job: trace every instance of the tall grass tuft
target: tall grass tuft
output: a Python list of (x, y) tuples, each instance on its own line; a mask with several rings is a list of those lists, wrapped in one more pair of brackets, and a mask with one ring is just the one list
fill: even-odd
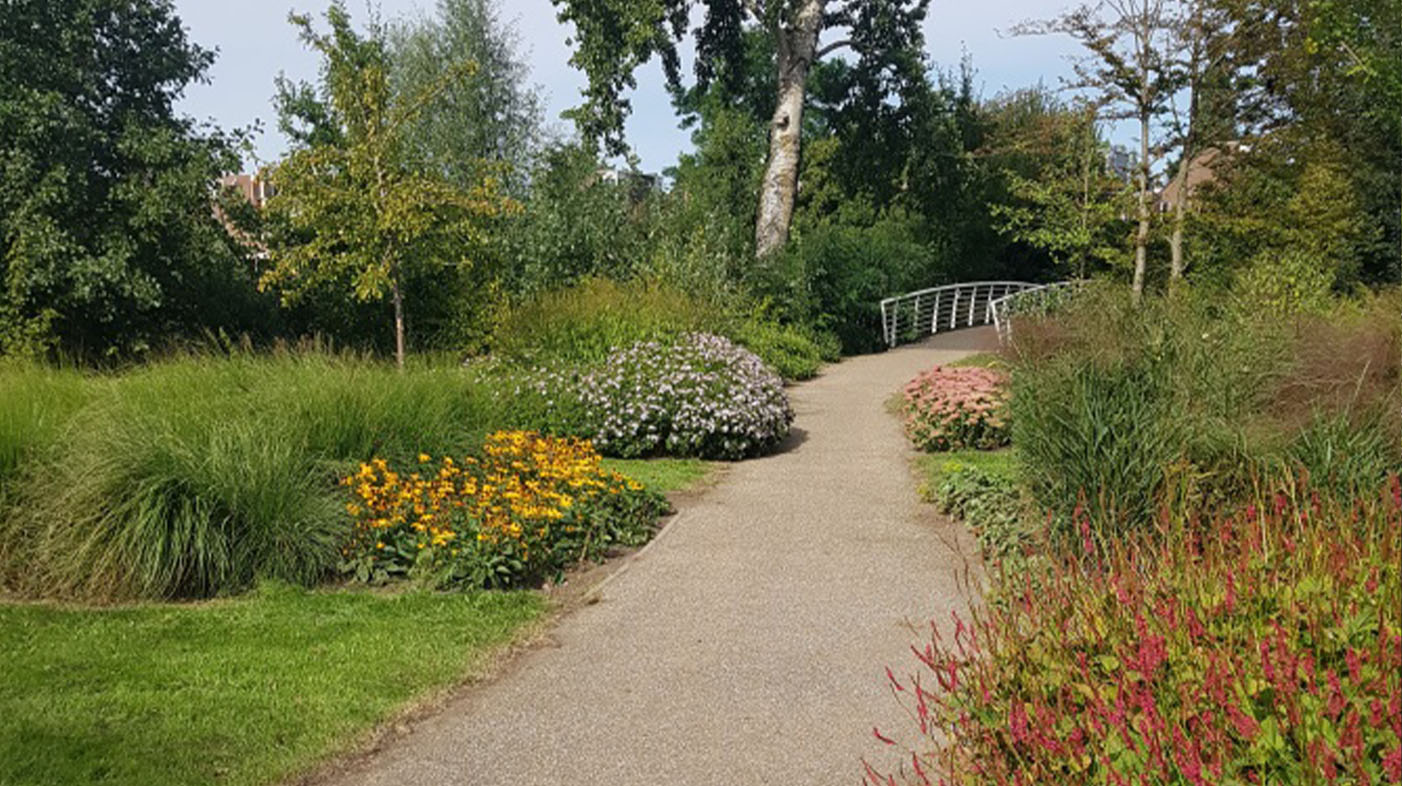
[(493, 354), (510, 362), (549, 366), (602, 364), (613, 351), (646, 341), (669, 343), (688, 333), (710, 333), (725, 336), (751, 350), (786, 380), (799, 380), (814, 377), (824, 362), (837, 360), (841, 352), (834, 339), (797, 325), (777, 323), (763, 313), (764, 309), (742, 301), (722, 308), (659, 282), (638, 280), (622, 282), (605, 279), (590, 279), (570, 287), (540, 294), (505, 313), (494, 335)]
[(1337, 303), (1332, 313), (1287, 319), (1242, 308), (1239, 302), (1194, 291), (1133, 305), (1121, 289), (1092, 288), (1052, 316), (1019, 320), (1011, 350), (1013, 439), (1031, 472), (1025, 473), (1041, 505), (1060, 512), (1063, 524), (1080, 499), (1096, 524), (1113, 529), (1147, 523), (1168, 489), (1217, 500), (1238, 498), (1258, 475), (1304, 468), (1317, 475), (1316, 488), (1335, 493), (1375, 486), (1387, 473), (1402, 470), (1402, 393), (1398, 372), (1402, 354), (1402, 296), (1396, 293)]
[(464, 453), (481, 440), (493, 406), (489, 395), (458, 369), (422, 369), (402, 374), (367, 360), (312, 353), (283, 353), (272, 356), (191, 356), (160, 363), (102, 383), (64, 425), (54, 447), (22, 468), (0, 527), (0, 574), (11, 587), (33, 595), (100, 599), (202, 597), (238, 591), (264, 577), (310, 585), (334, 566), (350, 529), (334, 482), (349, 464), (377, 455), (409, 458), (419, 451)]
[(27, 459), (44, 451), (54, 443), (67, 420), (85, 403), (100, 383), (97, 379), (87, 379), (77, 371), (47, 367), (36, 363), (15, 361), (0, 364), (0, 496), (10, 478)]

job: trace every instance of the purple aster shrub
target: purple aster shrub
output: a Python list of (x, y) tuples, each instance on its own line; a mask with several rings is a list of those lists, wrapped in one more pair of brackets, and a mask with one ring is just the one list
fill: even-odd
[(563, 418), (559, 426), (591, 440), (604, 455), (627, 457), (667, 455), (720, 459), (739, 459), (771, 449), (787, 435), (794, 416), (780, 377), (749, 351), (720, 336), (690, 332), (673, 343), (646, 341), (612, 351), (603, 365), (575, 374), (546, 373), (534, 381), (534, 395), (553, 397)]

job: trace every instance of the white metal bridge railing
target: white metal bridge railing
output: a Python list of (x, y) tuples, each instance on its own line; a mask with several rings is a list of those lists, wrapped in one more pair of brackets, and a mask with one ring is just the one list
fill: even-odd
[(1044, 284), (1016, 281), (980, 281), (951, 284), (912, 292), (881, 300), (883, 335), (888, 347), (940, 332), (979, 325), (994, 324), (1001, 342), (1006, 342), (1011, 334), (1011, 317), (1015, 314), (1048, 309), (1058, 303), (1076, 282), (1068, 281)]
[(916, 291), (881, 300), (881, 312), (884, 338), (889, 347), (943, 331), (990, 323), (997, 316), (988, 307), (1017, 293), (1042, 286), (1022, 281), (979, 281), (952, 284)]

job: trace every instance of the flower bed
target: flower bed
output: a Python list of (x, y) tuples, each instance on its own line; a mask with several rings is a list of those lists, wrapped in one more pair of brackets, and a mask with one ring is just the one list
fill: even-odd
[(905, 429), (908, 436), (919, 449), (932, 452), (966, 448), (991, 449), (1007, 445), (1011, 439), (1006, 418), (1006, 375), (999, 371), (986, 368), (937, 366), (908, 382), (902, 392), (901, 410), (905, 417)]
[[(892, 688), (918, 721), (919, 735), (904, 757), (904, 782), (966, 784), (1366, 784), (1402, 782), (1402, 491), (1395, 475), (1381, 495), (1333, 508), (1304, 491), (1205, 522), (1193, 516), (1167, 516), (1157, 537), (1096, 547), (1084, 517), (1078, 522), (1083, 542), (1034, 574), (1008, 580), (972, 624), (956, 620), (952, 636), (935, 636), (918, 652), (918, 672), (903, 680), (888, 672)], [(895, 783), (896, 778), (867, 769), (868, 783)], [(903, 735), (887, 728), (876, 735), (893, 747)]]
[(602, 366), (577, 374), (555, 372), (539, 375), (523, 393), (540, 398), (538, 421), (544, 429), (591, 438), (601, 453), (628, 458), (661, 454), (737, 460), (773, 448), (787, 435), (794, 416), (780, 378), (752, 353), (722, 337), (706, 334), (687, 334), (676, 343), (642, 342), (612, 353)]
[(497, 432), (486, 439), (481, 458), (419, 457), (420, 470), (403, 475), (381, 458), (361, 465), (358, 472), (342, 480), (355, 497), (346, 508), (355, 521), (354, 536), (343, 552), (342, 570), (365, 582), (381, 582), (396, 577), (415, 577), (437, 586), (497, 587), (536, 582), (557, 576), (569, 564), (601, 557), (611, 545), (636, 545), (646, 540), (658, 515), (665, 511), (666, 501), (634, 482), (601, 466), (599, 455), (586, 440), (545, 437), (533, 432)]

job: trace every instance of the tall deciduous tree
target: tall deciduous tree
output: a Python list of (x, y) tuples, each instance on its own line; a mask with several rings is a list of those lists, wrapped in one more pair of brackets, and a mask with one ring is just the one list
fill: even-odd
[(1107, 164), (1109, 148), (1100, 135), (1095, 105), (1087, 103), (1070, 108), (1037, 91), (1026, 91), (1007, 100), (1032, 105), (1031, 120), (995, 139), (995, 155), (1017, 161), (1031, 161), (1031, 166), (1010, 166), (1005, 169), (1009, 199), (993, 204), (992, 211), (1002, 230), (1013, 239), (1047, 252), (1061, 269), (1084, 279), (1092, 268), (1107, 264), (1115, 255), (1113, 244), (1123, 227), (1121, 217), (1127, 191), (1124, 182), (1110, 171)]
[(1082, 5), (1053, 20), (1020, 24), (1018, 32), (1024, 34), (1064, 33), (1075, 39), (1089, 54), (1077, 64), (1075, 87), (1092, 91), (1103, 104), (1112, 109), (1109, 116), (1137, 121), (1140, 145), (1137, 178), (1135, 255), (1132, 290), (1136, 299), (1143, 295), (1152, 212), (1152, 165), (1163, 152), (1157, 142), (1161, 122), (1180, 79), (1172, 62), (1173, 11), (1170, 0), (1103, 0), (1095, 5)]
[(245, 254), (212, 213), (211, 193), (216, 177), (237, 165), (237, 136), (203, 128), (175, 112), (175, 103), (189, 84), (203, 79), (214, 55), (190, 42), (169, 0), (10, 0), (0, 5), (0, 352), (57, 346), (68, 352), (96, 355), (134, 353), (165, 337), (211, 329), (248, 329), (261, 315)]
[[(703, 0), (705, 20), (695, 34), (697, 79), (704, 84), (715, 78), (740, 78), (742, 69), (728, 67), (745, 55), (744, 31), (759, 28), (774, 41), (775, 84), (768, 130), (769, 150), (759, 190), (755, 230), (756, 255), (763, 259), (781, 248), (787, 239), (797, 196), (805, 100), (809, 73), (818, 60), (836, 50), (850, 47), (860, 58), (881, 58), (892, 43), (892, 31), (904, 36), (923, 19), (929, 0)], [(563, 20), (575, 25), (578, 47), (571, 61), (590, 76), (584, 104), (573, 114), (585, 136), (606, 141), (611, 152), (622, 152), (621, 126), (630, 108), (623, 91), (635, 85), (635, 68), (658, 55), (670, 84), (679, 88), (681, 77), (677, 44), (686, 34), (691, 3), (686, 0), (658, 0), (642, 3), (631, 0), (554, 0)], [(819, 39), (830, 30), (840, 36), (824, 45)]]
[(1175, 191), (1170, 239), (1170, 287), (1182, 279), (1188, 263), (1184, 248), (1188, 207), (1193, 183), (1190, 176), (1193, 163), (1209, 146), (1226, 144), (1234, 134), (1231, 114), (1228, 109), (1232, 78), (1232, 37), (1235, 27), (1227, 14), (1207, 0), (1180, 0), (1178, 17), (1173, 27), (1174, 59), (1181, 91), (1170, 99), (1172, 137), (1170, 141), (1178, 156), (1177, 171), (1173, 179), (1180, 185)]
[[(438, 0), (436, 13), (391, 24), (389, 31), (393, 86), (396, 94), (410, 99), (430, 92), (432, 96), (414, 117), (408, 135), (417, 157), (461, 186), (470, 187), (481, 179), (483, 161), (495, 172), (502, 168), (513, 193), (522, 191), (541, 144), (542, 103), (538, 89), (529, 83), (529, 68), (518, 52), (515, 30), (500, 18), (496, 0)], [(475, 72), (445, 85), (441, 84), (443, 64), (475, 62)]]
[[(322, 55), (321, 89), (281, 82), (278, 102), (286, 126), (295, 129), (303, 143), (268, 173), (278, 192), (268, 203), (268, 250), (272, 264), (260, 284), (279, 288), (288, 302), (327, 282), (344, 282), (360, 301), (381, 300), (388, 294), (393, 306), (396, 361), (402, 368), (406, 354), (404, 281), (413, 268), (471, 264), (470, 251), (482, 240), (482, 222), (514, 206), (499, 194), (498, 181), (484, 176), (469, 188), (459, 187), (415, 158), (407, 138), (412, 118), (433, 95), (431, 90), (409, 100), (393, 92), (383, 26), (371, 19), (367, 36), (356, 32), (343, 5), (337, 1), (326, 12), (329, 33), (319, 33), (308, 15), (290, 16), (305, 43)], [(472, 63), (447, 64), (443, 83), (471, 72)]]

